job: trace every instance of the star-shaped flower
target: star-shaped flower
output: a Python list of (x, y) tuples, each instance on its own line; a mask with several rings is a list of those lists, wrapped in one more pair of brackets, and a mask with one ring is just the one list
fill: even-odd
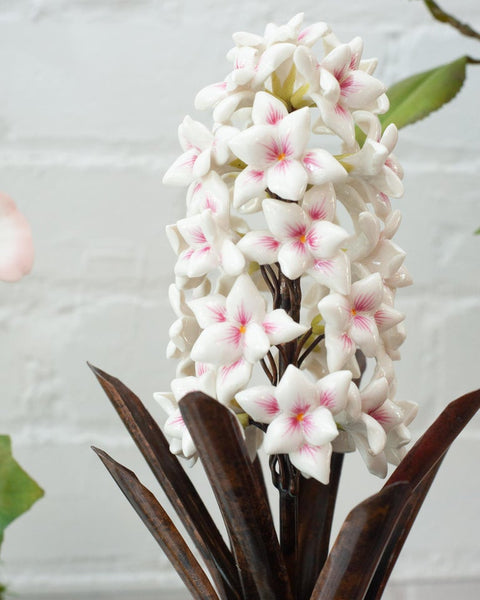
[(234, 204), (237, 208), (255, 197), (262, 195), (266, 188), (282, 198), (297, 201), (302, 198), (308, 183), (316, 185), (343, 180), (348, 174), (330, 153), (322, 149), (307, 149), (310, 133), (310, 113), (308, 107), (289, 113), (280, 100), (263, 91), (256, 94), (252, 110), (253, 126), (239, 133), (230, 140), (230, 146), (236, 156), (248, 165), (235, 181)]

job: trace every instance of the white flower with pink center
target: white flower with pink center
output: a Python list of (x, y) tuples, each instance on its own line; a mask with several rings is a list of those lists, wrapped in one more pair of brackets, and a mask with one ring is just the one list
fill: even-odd
[(253, 364), (265, 356), (271, 346), (290, 341), (303, 334), (308, 328), (297, 323), (282, 309), (277, 309), (267, 313), (265, 300), (259, 292), (248, 275), (244, 274), (238, 277), (227, 297), (216, 295), (190, 302), (190, 306), (203, 330), (192, 349), (191, 356), (193, 360), (221, 366), (234, 364), (243, 359), (248, 363)]
[(230, 146), (235, 155), (248, 165), (235, 181), (234, 204), (237, 208), (252, 198), (263, 194), (266, 189), (282, 198), (297, 201), (302, 198), (308, 184), (318, 185), (329, 182), (338, 182), (346, 178), (346, 172), (336, 159), (327, 151), (322, 149), (306, 150), (310, 135), (310, 112), (308, 107), (289, 113), (280, 100), (263, 91), (256, 94), (252, 110), (253, 126), (239, 133), (230, 140)]
[(196, 448), (178, 407), (178, 402), (187, 394), (194, 391), (200, 391), (216, 399), (215, 376), (211, 370), (206, 370), (204, 373), (194, 377), (185, 377), (174, 379), (171, 383), (172, 393), (154, 393), (154, 397), (168, 416), (164, 426), (164, 430), (165, 434), (170, 441), (170, 449), (172, 453), (181, 455), (188, 459), (196, 459)]
[(334, 279), (343, 279), (342, 289), (348, 288), (348, 267), (346, 262), (343, 271), (336, 272), (334, 277), (330, 277), (330, 268), (317, 268), (322, 265), (322, 261), (336, 258), (341, 246), (349, 236), (344, 229), (330, 222), (317, 217), (326, 216), (317, 197), (317, 190), (313, 189), (306, 193), (302, 208), (297, 203), (289, 203), (267, 198), (263, 203), (263, 211), (270, 231), (248, 232), (237, 245), (247, 257), (261, 264), (270, 264), (278, 261), (283, 272), (289, 279), (296, 279), (310, 269), (314, 274), (316, 269), (322, 273), (324, 282), (335, 287)]
[(0, 280), (8, 282), (13, 282), (18, 280), (30, 272), (33, 262), (33, 246), (30, 226), (25, 218), (18, 210), (14, 202), (9, 197), (4, 194), (0, 194)]
[(185, 242), (185, 246), (180, 253), (175, 268), (176, 275), (194, 278), (202, 276), (219, 267), (226, 273), (230, 275), (238, 275), (243, 269), (245, 265), (244, 257), (233, 241), (235, 237), (232, 231), (222, 228), (218, 220), (210, 209), (205, 209), (202, 213), (181, 220), (177, 223), (177, 227)]
[(331, 442), (339, 433), (333, 416), (343, 411), (348, 401), (348, 392), (352, 375), (350, 371), (342, 371), (328, 375), (315, 383), (306, 373), (290, 364), (276, 387), (270, 386), (259, 386), (240, 392), (236, 395), (236, 400), (245, 411), (255, 421), (268, 424), (264, 440), (265, 451), (269, 454), (289, 454), (292, 464), (307, 476), (312, 476), (325, 483), (328, 482), (331, 451)]
[(213, 165), (224, 165), (231, 156), (228, 144), (229, 139), (239, 131), (233, 127), (225, 126), (217, 127), (213, 133), (201, 123), (186, 115), (178, 131), (180, 144), (184, 152), (166, 172), (163, 179), (164, 183), (176, 185), (188, 185), (198, 178), (205, 176)]
[[(328, 364), (330, 371), (340, 370), (359, 347), (367, 357), (375, 356), (380, 347), (380, 339), (378, 327), (375, 315), (380, 308), (384, 296), (383, 283), (380, 274), (376, 273), (353, 283), (350, 295), (330, 294), (322, 299), (317, 306), (325, 322), (325, 334)], [(389, 316), (385, 313), (382, 325), (385, 329), (398, 323), (395, 317), (390, 325)]]

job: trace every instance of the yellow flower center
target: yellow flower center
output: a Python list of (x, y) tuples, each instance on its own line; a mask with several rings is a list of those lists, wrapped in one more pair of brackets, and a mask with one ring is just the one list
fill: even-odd
[(281, 153), (277, 156), (277, 160), (280, 161), (284, 160), (286, 156), (287, 155), (283, 152)]
[(300, 413), (296, 415), (296, 420), (300, 422), (304, 420), (304, 413)]
[(305, 234), (303, 234), (299, 237), (299, 241), (303, 244), (305, 244), (306, 240), (306, 238)]
[(357, 313), (356, 309), (352, 308), (351, 311), (352, 316), (356, 316), (357, 314)]
[(244, 334), (246, 331), (246, 327), (243, 325), (242, 324), (239, 328), (239, 332), (242, 334)]

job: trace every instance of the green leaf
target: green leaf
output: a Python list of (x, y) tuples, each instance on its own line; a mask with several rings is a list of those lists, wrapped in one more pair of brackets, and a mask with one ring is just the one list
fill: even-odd
[(480, 235), (480, 227), (473, 233), (476, 235)]
[(0, 435), (0, 545), (3, 539), (3, 534), (5, 529), (11, 522), (29, 509), (44, 493), (38, 485), (20, 466), (15, 460), (12, 455), (10, 437), (6, 435)]
[(460, 90), (465, 79), (466, 65), (470, 61), (466, 55), (454, 61), (409, 77), (393, 85), (387, 92), (390, 102), (390, 110), (379, 117), (384, 130), (392, 122), (399, 128), (417, 122), (440, 108), (454, 98)]

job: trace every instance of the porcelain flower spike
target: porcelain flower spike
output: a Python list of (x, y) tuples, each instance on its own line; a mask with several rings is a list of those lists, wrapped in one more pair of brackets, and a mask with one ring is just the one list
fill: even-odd
[[(166, 173), (165, 182), (187, 186), (187, 216), (168, 228), (169, 239), (178, 257), (175, 269), (176, 281), (169, 295), (177, 318), (170, 330), (169, 355), (181, 360), (174, 389), (204, 389), (204, 378), (209, 380), (208, 394), (235, 412), (248, 431), (257, 428), (266, 452), (288, 463), (290, 471), (328, 483), (331, 451), (346, 452), (358, 449), (371, 471), (384, 476), (386, 461), (397, 461), (408, 436), (406, 427), (415, 412), (408, 403), (396, 400), (395, 362), (405, 335), (401, 313), (395, 309), (396, 289), (410, 283), (403, 250), (392, 241), (400, 223), (400, 213), (390, 201), (403, 193), (402, 170), (392, 153), (398, 137), (394, 124), (383, 130), (378, 115), (389, 108), (384, 85), (373, 76), (376, 61), (362, 58), (363, 44), (359, 37), (342, 44), (324, 22), (304, 27), (301, 13), (284, 25), (268, 25), (263, 35), (241, 32), (233, 36), (235, 46), (227, 55), (234, 65), (221, 82), (207, 86), (197, 94), (196, 108), (210, 110), (211, 127), (186, 116), (178, 131), (183, 152)], [(169, 416), (166, 427), (174, 451), (190, 457), (193, 450), (176, 408), (177, 396), (159, 395)], [(371, 381), (357, 388), (365, 360), (373, 363)], [(267, 376), (264, 386), (257, 379)]]

